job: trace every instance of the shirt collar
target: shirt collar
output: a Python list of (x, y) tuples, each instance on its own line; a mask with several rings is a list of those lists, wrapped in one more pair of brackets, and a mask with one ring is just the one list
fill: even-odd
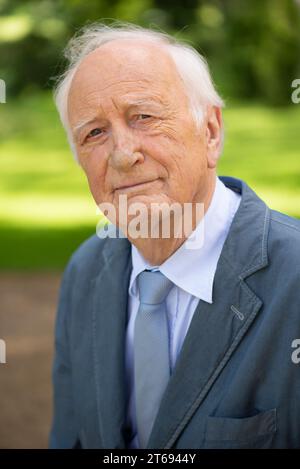
[[(148, 263), (134, 245), (131, 246), (132, 258), (132, 273), (129, 288), (129, 292), (134, 295), (137, 295), (136, 278), (144, 269), (158, 269), (177, 286), (192, 295), (209, 303), (212, 303), (213, 291), (213, 281), (219, 257), (233, 218), (239, 204), (241, 197), (226, 187), (220, 179), (216, 176), (216, 183), (214, 192), (209, 206), (203, 218), (185, 242), (164, 262), (159, 266), (154, 266)], [(199, 239), (204, 239), (196, 248), (192, 240), (195, 236)]]

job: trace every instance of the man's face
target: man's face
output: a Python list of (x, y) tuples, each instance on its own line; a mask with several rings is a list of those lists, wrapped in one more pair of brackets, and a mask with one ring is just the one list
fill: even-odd
[(197, 131), (189, 109), (189, 103), (181, 80), (171, 59), (163, 49), (157, 45), (144, 41), (137, 45), (131, 40), (121, 41), (117, 40), (106, 44), (89, 54), (82, 62), (73, 79), (68, 100), (68, 113), (80, 163), (86, 174), (92, 194), (97, 204), (108, 202), (113, 204), (118, 212), (119, 195), (126, 194), (128, 206), (133, 202), (143, 202), (148, 208), (151, 203), (168, 203), (203, 202), (208, 190), (208, 175), (212, 167), (208, 141), (207, 118), (201, 130)]

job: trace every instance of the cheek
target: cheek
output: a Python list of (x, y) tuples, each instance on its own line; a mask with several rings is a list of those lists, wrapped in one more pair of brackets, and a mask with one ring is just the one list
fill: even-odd
[(194, 137), (190, 140), (182, 140), (178, 139), (177, 144), (168, 149), (168, 158), (165, 163), (168, 165), (172, 191), (172, 194), (175, 191), (179, 197), (186, 199), (192, 198), (194, 194), (203, 183), (207, 177), (207, 165), (206, 150), (202, 140), (196, 141)]
[(101, 202), (105, 197), (106, 188), (105, 183), (107, 168), (106, 160), (93, 157), (90, 155), (81, 161), (81, 166), (85, 174), (92, 194), (97, 203)]
[(166, 169), (169, 174), (177, 170), (178, 164), (180, 160), (184, 158), (186, 146), (178, 139), (170, 138), (168, 134), (162, 133), (154, 137), (148, 138), (144, 140), (144, 145), (145, 153), (149, 155), (153, 160), (155, 160)]

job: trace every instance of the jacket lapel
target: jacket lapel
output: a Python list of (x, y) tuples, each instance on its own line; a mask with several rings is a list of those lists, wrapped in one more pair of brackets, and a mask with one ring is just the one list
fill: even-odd
[(131, 254), (130, 245), (127, 239), (107, 239), (102, 249), (99, 261), (100, 273), (93, 281), (92, 289), (94, 297), (93, 304), (93, 335), (94, 367), (97, 397), (98, 415), (103, 448), (126, 448), (122, 433), (123, 426), (125, 421), (126, 403), (125, 365), (125, 336), (127, 317), (127, 307), (128, 287), (131, 270)]
[(174, 370), (163, 397), (148, 443), (148, 448), (171, 448), (205, 397), (246, 333), (262, 306), (262, 302), (248, 286), (245, 281), (246, 277), (265, 267), (268, 263), (267, 254), (267, 237), (269, 222), (269, 210), (261, 199), (242, 181), (236, 179), (221, 177), (224, 183), (235, 190), (240, 190), (242, 194), (242, 200), (233, 221), (219, 260), (214, 280), (212, 305), (200, 300), (193, 317)]

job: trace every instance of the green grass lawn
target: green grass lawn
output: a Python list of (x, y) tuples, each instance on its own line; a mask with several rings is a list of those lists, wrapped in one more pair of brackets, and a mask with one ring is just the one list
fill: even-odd
[[(69, 149), (50, 95), (45, 93), (39, 95), (24, 97), (18, 100), (8, 100), (7, 104), (0, 105), (0, 171), (1, 175), (0, 194), (0, 255), (0, 269), (59, 269), (63, 267), (72, 252), (81, 241), (95, 232), (96, 224), (102, 219), (89, 192), (85, 176), (74, 161)], [(267, 108), (257, 104), (228, 104), (224, 112), (225, 130), (225, 145), (223, 154), (220, 160), (218, 174), (234, 176), (243, 179), (268, 203), (270, 207), (300, 218), (300, 154), (299, 149), (300, 137), (300, 106), (293, 105), (287, 108)]]

